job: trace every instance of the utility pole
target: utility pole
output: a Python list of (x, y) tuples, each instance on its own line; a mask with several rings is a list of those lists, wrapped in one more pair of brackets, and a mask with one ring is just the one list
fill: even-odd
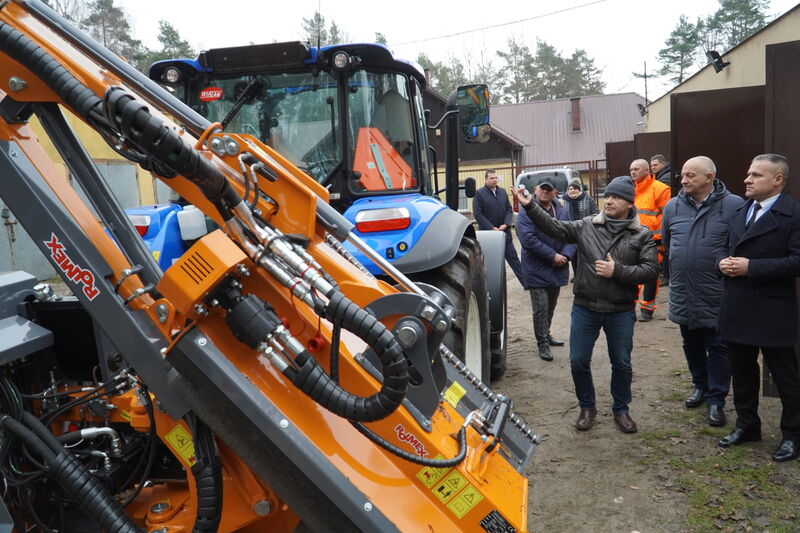
[(633, 76), (637, 78), (643, 78), (644, 80), (645, 104), (645, 105), (649, 105), (648, 93), (647, 82), (648, 76), (647, 72), (646, 61), (644, 61), (644, 69), (643, 73), (639, 73), (633, 72)]

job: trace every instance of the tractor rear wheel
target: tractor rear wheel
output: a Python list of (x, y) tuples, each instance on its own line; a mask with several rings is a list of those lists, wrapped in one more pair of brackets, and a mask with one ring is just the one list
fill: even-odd
[(489, 310), (486, 273), (483, 264), (483, 256), (476, 240), (465, 236), (462, 240), (455, 257), (449, 262), (433, 270), (414, 274), (413, 279), (432, 285), (445, 293), (451, 301), (457, 312), (452, 325), (444, 337), (443, 342), (455, 354), (483, 381), (489, 383), (491, 368)]

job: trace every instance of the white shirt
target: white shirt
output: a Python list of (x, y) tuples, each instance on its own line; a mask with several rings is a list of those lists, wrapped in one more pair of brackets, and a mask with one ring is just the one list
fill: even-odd
[[(761, 218), (766, 211), (770, 209), (777, 199), (780, 194), (779, 192), (778, 194), (757, 203), (761, 204), (761, 209), (756, 213), (754, 222)], [(755, 201), (750, 207), (748, 211), (746, 219), (746, 223), (750, 221), (754, 209)]]

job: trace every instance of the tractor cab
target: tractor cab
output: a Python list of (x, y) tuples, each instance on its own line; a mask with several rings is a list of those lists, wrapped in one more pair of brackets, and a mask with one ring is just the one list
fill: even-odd
[[(425, 78), (419, 65), (396, 59), (385, 46), (378, 44), (349, 44), (314, 48), (300, 42), (291, 42), (207, 50), (193, 60), (170, 60), (154, 63), (149, 74), (209, 121), (221, 123), (226, 130), (250, 134), (272, 147), (328, 189), (333, 203), (342, 210), (361, 197), (415, 193), (433, 195), (432, 168), (422, 96)], [(488, 94), (485, 85), (460, 87), (458, 92), (464, 136), (469, 140), (478, 140), (488, 123)]]

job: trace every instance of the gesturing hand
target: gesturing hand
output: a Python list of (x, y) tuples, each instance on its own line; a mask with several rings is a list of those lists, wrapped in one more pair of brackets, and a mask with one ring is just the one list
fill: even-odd
[(533, 196), (529, 192), (524, 186), (522, 186), (516, 189), (512, 188), (512, 192), (514, 196), (517, 200), (519, 204), (523, 206), (527, 206), (533, 200)]
[(607, 261), (599, 260), (595, 260), (595, 269), (598, 276), (606, 278), (611, 278), (613, 274), (615, 263), (610, 254), (611, 253), (607, 253)]

